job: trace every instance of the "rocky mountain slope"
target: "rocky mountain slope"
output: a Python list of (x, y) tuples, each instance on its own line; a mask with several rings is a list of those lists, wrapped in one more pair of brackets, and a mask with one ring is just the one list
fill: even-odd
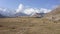
[(36, 17), (39, 18), (43, 17), (46, 13), (34, 13), (36, 14), (32, 15), (32, 17)]
[(46, 14), (44, 18), (52, 19), (57, 20), (59, 20), (60, 18), (60, 6), (58, 6), (58, 7), (54, 9), (49, 13)]
[(2, 18), (7, 17), (0, 14), (0, 18)]

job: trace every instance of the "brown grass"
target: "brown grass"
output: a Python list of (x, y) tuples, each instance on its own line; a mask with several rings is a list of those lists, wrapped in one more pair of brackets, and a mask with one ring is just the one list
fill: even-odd
[(54, 23), (54, 21), (46, 19), (40, 18), (36, 18), (28, 17), (30, 18), (26, 17), (22, 17), (20, 18), (0, 18), (0, 34), (60, 34), (60, 21), (59, 21), (56, 23)]

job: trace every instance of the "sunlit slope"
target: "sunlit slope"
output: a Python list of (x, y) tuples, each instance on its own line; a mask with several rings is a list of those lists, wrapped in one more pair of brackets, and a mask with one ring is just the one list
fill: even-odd
[(47, 16), (51, 16), (60, 15), (60, 6), (57, 7), (52, 10), (50, 11), (52, 12), (47, 13)]
[(58, 7), (53, 9), (51, 12), (47, 13), (44, 17), (45, 18), (53, 20), (60, 20), (60, 6), (58, 6)]

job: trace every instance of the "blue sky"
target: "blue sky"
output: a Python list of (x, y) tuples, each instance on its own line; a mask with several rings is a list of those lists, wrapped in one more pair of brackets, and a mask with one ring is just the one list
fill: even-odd
[(51, 9), (53, 6), (60, 5), (60, 0), (0, 0), (0, 7), (13, 9), (17, 9), (19, 5), (19, 4), (23, 4), (24, 6), (28, 6), (34, 8), (44, 8)]

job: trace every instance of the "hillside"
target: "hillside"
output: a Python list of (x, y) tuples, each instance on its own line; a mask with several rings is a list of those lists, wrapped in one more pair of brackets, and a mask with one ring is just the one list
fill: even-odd
[(50, 12), (46, 14), (44, 18), (46, 18), (56, 20), (60, 20), (60, 6), (58, 6), (58, 7), (54, 9)]
[(60, 6), (58, 6), (58, 7), (54, 9), (49, 13), (46, 15), (56, 15), (60, 14)]

